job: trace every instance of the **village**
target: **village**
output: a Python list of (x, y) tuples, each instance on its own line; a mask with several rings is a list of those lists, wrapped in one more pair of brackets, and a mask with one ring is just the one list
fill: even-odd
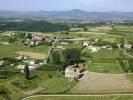
[[(103, 48), (104, 49), (108, 49), (113, 50), (113, 47), (117, 48), (121, 48), (121, 44), (117, 44), (114, 46), (113, 44), (106, 42), (105, 43), (103, 42), (99, 39), (89, 39), (85, 38), (71, 39), (67, 39), (63, 37), (57, 37), (57, 36), (46, 33), (39, 33), (34, 32), (30, 33), (26, 33), (24, 34), (26, 38), (25, 39), (23, 42), (24, 45), (29, 46), (32, 48), (37, 47), (35, 46), (45, 45), (49, 45), (51, 46), (47, 52), (47, 54), (43, 54), (46, 56), (42, 56), (43, 59), (38, 62), (37, 62), (36, 58), (29, 56), (28, 51), (27, 53), (21, 52), (23, 53), (19, 53), (18, 52), (19, 56), (13, 59), (19, 60), (19, 61), (24, 64), (19, 64), (18, 63), (17, 68), (21, 70), (22, 74), (23, 73), (25, 72), (23, 71), (26, 65), (28, 65), (28, 68), (31, 70), (33, 70), (43, 65), (47, 64), (47, 61), (49, 57), (51, 52), (55, 50), (58, 50), (59, 52), (65, 49), (66, 49), (66, 47), (72, 44), (78, 45), (79, 46), (83, 46), (84, 48), (88, 48), (92, 53), (99, 52), (97, 51)], [(65, 77), (72, 79), (79, 79), (86, 73), (87, 73), (85, 64), (80, 64), (80, 63), (78, 64), (70, 65), (67, 67), (66, 68), (64, 74), (65, 72)], [(16, 36), (18, 34), (15, 32), (6, 32), (2, 34), (5, 35), (12, 37)], [(125, 43), (124, 46), (124, 48), (129, 49), (133, 48), (133, 44), (127, 43)], [(1, 58), (0, 65), (0, 66), (4, 66), (5, 62), (4, 58)], [(3, 45), (7, 45), (10, 43), (6, 42), (0, 42)], [(96, 46), (94, 45), (100, 44), (101, 42), (101, 46)], [(14, 66), (14, 63), (9, 64), (11, 65)]]
[[(7, 87), (10, 89), (14, 89), (23, 96), (31, 95), (35, 93), (43, 94), (62, 93), (66, 92), (64, 93), (81, 93), (82, 90), (84, 94), (89, 93), (101, 93), (101, 89), (105, 89), (106, 92), (110, 91), (115, 92), (117, 89), (118, 93), (123, 89), (123, 91), (132, 92), (132, 85), (129, 81), (130, 79), (124, 78), (128, 76), (123, 76), (123, 73), (132, 73), (132, 56), (133, 58), (132, 52), (133, 44), (132, 40), (122, 35), (116, 35), (99, 32), (87, 32), (82, 29), (77, 32), (76, 28), (74, 29), (70, 29), (67, 33), (66, 31), (56, 32), (29, 32), (13, 31), (9, 31), (1, 32), (0, 37), (0, 70), (1, 71), (0, 78), (2, 80), (7, 84), (9, 84), (13, 87)], [(113, 88), (111, 90), (106, 82), (111, 82), (113, 81), (112, 85), (117, 86), (119, 89)], [(95, 82), (97, 85), (97, 92), (93, 85)], [(126, 84), (130, 84), (131, 87), (126, 87)], [(126, 83), (121, 86), (122, 81)], [(92, 88), (91, 92), (89, 87), (93, 87)], [(105, 83), (101, 80), (105, 79)], [(20, 98), (19, 94), (17, 98)], [(111, 31), (110, 29), (106, 31)], [(11, 78), (15, 77), (15, 79)], [(106, 86), (104, 87), (104, 83)], [(116, 84), (120, 84), (119, 86)]]
[(133, 0), (0, 0), (0, 100), (133, 100)]

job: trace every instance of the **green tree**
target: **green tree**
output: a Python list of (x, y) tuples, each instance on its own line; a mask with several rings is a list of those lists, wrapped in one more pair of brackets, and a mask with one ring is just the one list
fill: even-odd
[(24, 71), (25, 77), (28, 81), (30, 76), (30, 71), (28, 66), (27, 64), (24, 68)]
[(87, 29), (89, 28), (85, 27), (82, 29), (86, 32), (89, 30)]
[(61, 63), (60, 58), (60, 53), (57, 51), (53, 51), (51, 54), (51, 62), (54, 64), (60, 64)]
[(32, 39), (32, 34), (28, 33), (26, 34), (26, 38), (31, 39)]
[(80, 50), (76, 48), (68, 48), (64, 50), (63, 53), (63, 61), (62, 61), (65, 66), (72, 64), (79, 63), (80, 57)]

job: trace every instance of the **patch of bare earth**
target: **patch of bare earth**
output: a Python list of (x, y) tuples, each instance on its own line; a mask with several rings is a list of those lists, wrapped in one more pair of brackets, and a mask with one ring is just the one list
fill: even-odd
[(125, 74), (108, 74), (96, 73), (90, 72), (85, 76), (84, 77), (81, 81), (80, 79), (79, 83), (76, 86), (72, 88), (70, 92), (72, 93), (87, 94), (104, 93), (133, 93), (133, 85), (127, 78)]

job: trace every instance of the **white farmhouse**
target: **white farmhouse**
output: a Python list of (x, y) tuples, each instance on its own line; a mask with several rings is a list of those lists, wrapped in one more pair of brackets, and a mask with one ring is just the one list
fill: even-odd
[(2, 65), (3, 67), (5, 63), (2, 59), (0, 62), (0, 68)]
[(125, 43), (124, 48), (131, 49), (132, 47), (132, 45), (130, 44), (126, 44)]
[(75, 76), (74, 68), (70, 66), (66, 68), (65, 71), (65, 77), (73, 79)]

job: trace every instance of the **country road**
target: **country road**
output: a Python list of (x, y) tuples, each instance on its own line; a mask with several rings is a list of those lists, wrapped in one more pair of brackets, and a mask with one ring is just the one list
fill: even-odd
[(54, 48), (55, 44), (58, 40), (56, 38), (54, 42), (53, 42), (51, 47), (48, 51), (46, 58), (45, 63), (47, 63), (47, 61), (52, 49)]
[(103, 94), (101, 95), (35, 95), (31, 96), (21, 99), (22, 100), (27, 100), (31, 98), (40, 97), (70, 97), (68, 96), (75, 97), (90, 97), (95, 96), (95, 97), (108, 96), (118, 96), (114, 98), (111, 100), (115, 100), (121, 96), (133, 96), (133, 94)]

